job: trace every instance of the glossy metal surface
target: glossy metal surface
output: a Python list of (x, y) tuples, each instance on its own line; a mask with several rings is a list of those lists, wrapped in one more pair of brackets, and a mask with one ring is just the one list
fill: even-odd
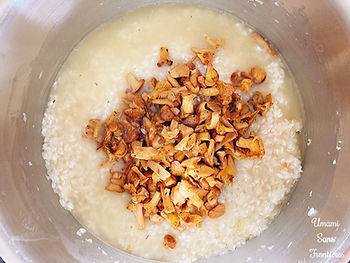
[[(10, 262), (146, 262), (107, 245), (87, 233), (82, 238), (75, 234), (81, 225), (59, 205), (58, 200), (45, 176), (46, 172), (41, 154), (41, 121), (50, 89), (58, 70), (74, 45), (94, 28), (112, 18), (143, 5), (156, 2), (148, 0), (108, 0), (104, 1), (86, 0), (45, 0), (11, 1), (5, 0), (0, 3), (0, 214), (0, 254)], [(322, 252), (337, 252), (345, 254), (349, 244), (350, 216), (349, 179), (350, 139), (350, 91), (348, 87), (350, 82), (350, 24), (343, 1), (323, 0), (286, 0), (282, 1), (242, 0), (193, 0), (185, 2), (213, 7), (233, 14), (254, 27), (270, 40), (282, 55), (289, 66), (299, 87), (306, 113), (304, 137), (312, 140), (311, 145), (304, 150), (304, 173), (285, 207), (269, 228), (258, 238), (249, 241), (247, 245), (229, 254), (209, 260), (207, 262), (244, 262), (250, 258), (254, 262), (310, 262), (333, 262), (338, 259), (335, 254), (321, 258), (312, 257), (312, 249)], [(307, 213), (312, 206), (318, 211), (317, 216), (323, 221), (338, 221), (339, 227), (315, 227)], [(335, 242), (317, 242), (319, 232), (328, 237), (336, 237)]]

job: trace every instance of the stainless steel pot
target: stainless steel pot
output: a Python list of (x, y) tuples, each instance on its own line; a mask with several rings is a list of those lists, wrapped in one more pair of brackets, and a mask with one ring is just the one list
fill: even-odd
[[(304, 172), (293, 193), (280, 214), (267, 230), (259, 237), (249, 241), (247, 245), (229, 254), (208, 260), (208, 262), (260, 262), (331, 262), (345, 259), (350, 242), (349, 235), (350, 231), (350, 164), (350, 91), (348, 87), (350, 83), (350, 6), (348, 0), (279, 0), (275, 1), (265, 0), (191, 0), (185, 2), (208, 6), (229, 12), (247, 22), (269, 39), (280, 52), (290, 68), (300, 89), (306, 113), (304, 139), (312, 144), (305, 148), (303, 164)], [(3, 0), (0, 4), (0, 155), (0, 256), (11, 262), (149, 262), (110, 247), (88, 233), (81, 237), (75, 234), (80, 227), (79, 223), (59, 205), (58, 200), (46, 178), (45, 166), (41, 154), (41, 123), (49, 92), (58, 70), (74, 46), (88, 33), (102, 23), (140, 6), (163, 2), (181, 2), (185, 1), (117, 0), (19, 0), (15, 1)], [(314, 223), (312, 217), (324, 222), (338, 222), (339, 226), (322, 227)], [(335, 242), (319, 242), (319, 232), (325, 237), (335, 237)]]

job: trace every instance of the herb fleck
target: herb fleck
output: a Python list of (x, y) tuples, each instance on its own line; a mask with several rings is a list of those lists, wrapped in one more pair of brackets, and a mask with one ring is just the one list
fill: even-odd
[(148, 234), (145, 239), (147, 240), (148, 239), (150, 235)]
[(296, 134), (300, 134), (302, 132), (298, 130), (297, 132), (296, 130)]

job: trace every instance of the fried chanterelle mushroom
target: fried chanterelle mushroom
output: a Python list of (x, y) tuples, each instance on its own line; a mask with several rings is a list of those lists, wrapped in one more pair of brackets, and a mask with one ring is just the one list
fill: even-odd
[[(98, 149), (105, 152), (108, 158), (101, 165), (110, 165), (110, 181), (105, 190), (118, 193), (126, 192), (131, 195), (130, 202), (127, 207), (135, 216), (139, 229), (145, 229), (147, 219), (155, 225), (166, 219), (175, 229), (183, 230), (189, 227), (200, 227), (205, 217), (217, 218), (225, 214), (225, 205), (218, 201), (223, 187), (232, 184), (235, 176), (235, 159), (240, 160), (244, 158), (261, 159), (265, 153), (263, 142), (253, 131), (247, 132), (259, 114), (264, 117), (272, 104), (271, 94), (265, 96), (259, 91), (255, 91), (248, 103), (242, 100), (236, 89), (237, 87), (248, 94), (251, 88), (263, 82), (266, 78), (266, 72), (260, 67), (254, 67), (248, 73), (236, 71), (232, 74), (230, 83), (221, 81), (218, 73), (213, 66), (214, 55), (218, 48), (225, 44), (225, 40), (217, 40), (205, 37), (211, 48), (192, 48), (194, 55), (191, 61), (173, 65), (166, 47), (161, 48), (158, 66), (165, 65), (172, 66), (163, 80), (151, 79), (147, 84), (154, 89), (150, 92), (142, 92), (143, 80), (139, 80), (130, 72), (126, 77), (130, 86), (123, 101), (125, 106), (122, 111), (114, 112), (103, 122), (97, 119), (90, 119), (84, 135), (98, 143)], [(175, 247), (176, 241), (172, 236), (165, 236), (164, 245), (171, 248)], [(197, 59), (202, 62), (205, 72), (200, 72), (193, 62)], [(118, 171), (114, 168), (122, 160), (125, 168)]]
[(164, 239), (163, 243), (164, 247), (168, 248), (173, 249), (176, 247), (176, 239), (172, 236), (168, 234), (164, 236)]

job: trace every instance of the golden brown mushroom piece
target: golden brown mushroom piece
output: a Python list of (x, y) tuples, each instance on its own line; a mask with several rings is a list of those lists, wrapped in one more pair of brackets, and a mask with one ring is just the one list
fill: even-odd
[(161, 199), (161, 193), (157, 191), (153, 196), (151, 200), (147, 203), (144, 204), (144, 208), (147, 214), (149, 215), (154, 214), (158, 212), (158, 207), (157, 209), (158, 204)]
[(116, 192), (120, 193), (124, 192), (124, 190), (122, 186), (110, 183), (105, 189), (111, 192)]
[(194, 98), (197, 96), (194, 94), (189, 94), (191, 95), (187, 95), (183, 96), (181, 108), (181, 113), (183, 117), (186, 117), (194, 112)]
[(250, 74), (255, 84), (260, 84), (265, 81), (267, 75), (265, 71), (261, 67), (257, 66), (252, 68), (251, 67)]
[(188, 226), (193, 226), (200, 227), (202, 222), (203, 222), (203, 217), (201, 215), (193, 214), (192, 214), (188, 212), (183, 212), (179, 214), (180, 220), (181, 218), (181, 223)]
[(100, 132), (101, 125), (101, 121), (97, 119), (91, 119), (90, 121), (89, 119), (89, 124), (86, 126), (85, 133), (87, 136), (92, 138), (93, 140), (98, 141), (98, 139)]
[(204, 65), (208, 65), (213, 63), (214, 57), (216, 51), (215, 49), (201, 48), (192, 48), (191, 50), (194, 52)]
[(131, 211), (132, 211), (136, 219), (139, 231), (145, 229), (145, 221), (143, 213), (143, 204), (139, 203), (138, 204), (130, 203), (127, 208)]
[(180, 182), (179, 191), (184, 197), (189, 199), (190, 203), (198, 208), (199, 208), (203, 205), (203, 201), (198, 195), (196, 192), (196, 188), (192, 185), (186, 180), (183, 180)]
[(159, 159), (160, 155), (161, 155), (160, 151), (152, 147), (144, 147), (136, 145), (133, 145), (132, 150), (133, 148), (133, 153), (131, 153), (131, 157), (136, 158), (134, 159), (151, 160), (155, 160)]
[(177, 229), (178, 228), (180, 224), (180, 220), (179, 216), (175, 213), (172, 213), (168, 214), (163, 211), (161, 213), (164, 217), (170, 224), (173, 228)]
[(233, 158), (231, 155), (227, 155), (225, 159), (224, 169), (223, 169), (217, 174), (217, 178), (221, 180), (225, 185), (229, 185), (232, 184), (232, 181), (235, 176), (236, 172), (235, 171), (235, 166)]
[(225, 45), (226, 41), (225, 39), (215, 39), (208, 37), (210, 36), (205, 36), (205, 39), (213, 48), (218, 49), (220, 47)]
[(189, 67), (186, 65), (182, 63), (180, 63), (178, 64), (169, 71), (171, 77), (176, 79), (177, 78), (185, 77), (189, 77), (190, 71)]
[(240, 83), (239, 88), (245, 93), (249, 93), (250, 89), (250, 88), (253, 84), (253, 81), (251, 79), (247, 78), (243, 79)]
[(211, 97), (211, 96), (215, 96), (219, 95), (219, 92), (218, 88), (214, 87), (212, 87), (210, 88), (201, 89), (199, 92), (199, 94), (200, 94), (204, 96)]
[(142, 87), (145, 81), (144, 79), (138, 80), (137, 79), (134, 75), (133, 73), (129, 72), (126, 76), (126, 80), (130, 87), (132, 94), (136, 94)]
[[(215, 85), (219, 79), (219, 75), (218, 73), (211, 64), (209, 64), (206, 71), (205, 82), (206, 86), (210, 86), (210, 87)], [(217, 94), (215, 95), (218, 95), (218, 90), (216, 89), (217, 90)], [(212, 96), (214, 96), (213, 94)]]
[(160, 56), (158, 61), (157, 66), (160, 67), (164, 64), (169, 65), (167, 66), (171, 66), (173, 63), (172, 59), (171, 61), (169, 57), (169, 52), (168, 48), (164, 47), (161, 47), (160, 50)]
[(264, 146), (261, 138), (256, 136), (256, 132), (251, 132), (249, 138), (240, 137), (236, 143), (239, 152), (243, 152), (246, 157), (250, 159), (262, 159), (265, 153)]
[(216, 218), (220, 217), (225, 214), (226, 208), (225, 210), (225, 205), (223, 204), (219, 204), (213, 208), (208, 212), (208, 216), (212, 218)]
[(159, 176), (160, 179), (164, 181), (165, 180), (172, 175), (163, 167), (160, 164), (153, 161), (149, 161), (148, 160), (147, 165), (155, 174)]
[(164, 236), (164, 239), (163, 243), (164, 247), (168, 248), (173, 249), (176, 247), (176, 239), (172, 236), (168, 234)]

